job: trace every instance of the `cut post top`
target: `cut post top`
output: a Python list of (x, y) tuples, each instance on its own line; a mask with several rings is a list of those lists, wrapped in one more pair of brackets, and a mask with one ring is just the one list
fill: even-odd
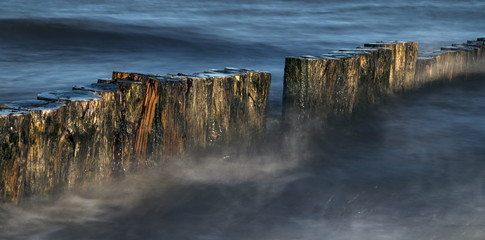
[(51, 91), (40, 93), (37, 98), (41, 100), (56, 101), (90, 101), (94, 100), (101, 99), (101, 96), (93, 92), (76, 90), (70, 91), (58, 90), (56, 91)]

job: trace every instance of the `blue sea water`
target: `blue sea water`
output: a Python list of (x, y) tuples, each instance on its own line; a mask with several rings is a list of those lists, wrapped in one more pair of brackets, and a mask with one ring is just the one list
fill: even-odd
[(286, 0), (252, 1), (217, 0), (201, 1), (196, 0), (172, 1), (144, 0), (140, 1), (118, 0), (75, 1), (55, 0), (40, 1), (28, 0), (2, 0), (0, 4), (0, 103), (19, 99), (34, 98), (38, 92), (55, 89), (68, 89), (76, 84), (93, 82), (102, 77), (109, 77), (112, 70), (152, 73), (182, 72), (189, 73), (229, 66), (268, 71), (273, 73), (273, 95), (276, 99), (281, 91), (285, 56), (323, 53), (341, 48), (359, 46), (367, 42), (386, 40), (417, 41), (424, 47), (435, 48), (449, 43), (466, 41), (483, 35), (485, 24), (483, 13), (485, 6), (484, 1), (402, 1), (398, 0), (350, 1), (290, 1)]
[[(260, 155), (194, 158), (179, 162), (116, 182), (93, 187), (87, 192), (66, 194), (52, 200), (34, 199), (19, 206), (0, 204), (0, 239), (337, 239), (485, 239), (485, 211), (485, 110), (485, 86), (480, 80), (447, 85), (391, 98), (388, 102), (320, 135), (292, 133), (282, 136), (271, 127), (280, 123), (275, 117), (268, 120), (269, 132), (286, 145), (283, 150), (278, 143)], [(109, 77), (113, 70), (149, 73), (189, 73), (230, 66), (270, 71), (273, 77), (270, 101), (273, 108), (281, 101), (284, 63), (285, 56), (319, 54), (339, 49), (360, 46), (367, 42), (386, 40), (418, 41), (421, 49), (432, 49), (485, 36), (485, 1), (417, 0), (326, 1), (308, 0), (233, 1), (93, 0), (1, 0), (0, 5), (0, 102), (35, 98), (38, 92), (56, 89), (70, 89), (73, 85), (95, 82), (98, 78)]]

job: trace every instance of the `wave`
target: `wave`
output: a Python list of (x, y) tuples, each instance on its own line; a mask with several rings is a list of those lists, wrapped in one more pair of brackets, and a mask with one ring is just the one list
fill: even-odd
[(204, 29), (193, 27), (185, 27), (155, 26), (117, 23), (90, 19), (48, 19), (38, 18), (36, 19), (0, 19), (0, 31), (4, 34), (0, 35), (0, 43), (27, 49), (37, 48), (50, 50), (57, 49), (85, 49), (99, 51), (157, 51), (168, 52), (182, 49), (193, 54), (206, 54), (210, 52), (219, 51), (226, 53), (242, 52), (274, 51), (280, 51), (277, 47), (268, 45), (264, 43), (254, 43), (225, 38), (213, 32), (209, 33)]

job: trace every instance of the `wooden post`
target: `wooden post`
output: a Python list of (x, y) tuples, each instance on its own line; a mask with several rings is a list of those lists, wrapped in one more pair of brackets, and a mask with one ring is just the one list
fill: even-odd
[(98, 182), (163, 163), (166, 159), (186, 152), (239, 144), (248, 147), (255, 147), (264, 135), (266, 107), (268, 100), (271, 74), (264, 72), (257, 72), (241, 69), (227, 68), (223, 70), (214, 70), (191, 75), (169, 75), (165, 76), (115, 72), (111, 80), (102, 80), (90, 85), (75, 86), (72, 91), (52, 91), (39, 94), (37, 100), (13, 102), (0, 107), (0, 196), (3, 201), (18, 201), (27, 196), (42, 196), (64, 189), (76, 189), (86, 187), (91, 182)]

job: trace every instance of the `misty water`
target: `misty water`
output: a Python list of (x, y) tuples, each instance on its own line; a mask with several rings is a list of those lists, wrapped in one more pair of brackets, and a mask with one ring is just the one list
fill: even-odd
[(60, 1), (2, 0), (0, 4), (0, 103), (35, 97), (38, 92), (56, 89), (70, 89), (73, 85), (91, 83), (102, 77), (110, 77), (113, 70), (153, 73), (188, 73), (229, 66), (268, 71), (272, 73), (267, 145), (257, 152), (196, 156), (171, 162), (141, 174), (132, 174), (115, 182), (93, 185), (83, 191), (63, 193), (57, 196), (29, 199), (20, 205), (0, 204), (0, 239), (343, 239), (485, 239), (485, 147), (484, 79), (441, 85), (390, 98), (384, 103), (347, 121), (321, 128), (312, 125), (283, 129), (280, 114), (285, 56), (316, 55), (341, 48), (349, 48), (380, 40), (418, 41), (421, 50), (483, 37), (485, 4), (481, 1), (320, 1), (309, 0), (299, 1), (202, 1), (192, 0), (176, 2), (148, 0), (134, 1)]
[(485, 235), (485, 150), (482, 145), (485, 140), (485, 113), (482, 108), (485, 97), (483, 79), (461, 83), (449, 84), (390, 98), (378, 107), (361, 114), (357, 114), (350, 120), (324, 128), (302, 126), (281, 132), (278, 118), (270, 118), (267, 124), (271, 142), (257, 154), (244, 153), (209, 156), (197, 156), (167, 163), (160, 169), (153, 169), (142, 174), (133, 174), (119, 181), (93, 186), (88, 190), (68, 193), (45, 199), (35, 198), (20, 205), (4, 204), (0, 207), (0, 238), (5, 239), (451, 239), (483, 239)]

